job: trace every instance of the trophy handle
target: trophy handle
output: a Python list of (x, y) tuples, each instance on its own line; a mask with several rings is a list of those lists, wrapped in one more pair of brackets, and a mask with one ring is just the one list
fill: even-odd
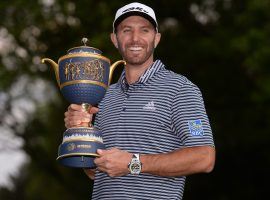
[(122, 60), (118, 60), (120, 61), (117, 61), (111, 65), (110, 70), (109, 76), (109, 80), (108, 84), (109, 86), (112, 80), (112, 75), (115, 69), (119, 64), (123, 64), (126, 65), (126, 61)]
[(47, 58), (43, 58), (41, 61), (43, 64), (47, 62), (48, 63), (49, 63), (54, 70), (57, 82), (59, 87), (60, 87), (60, 83), (59, 70), (58, 64), (51, 59)]

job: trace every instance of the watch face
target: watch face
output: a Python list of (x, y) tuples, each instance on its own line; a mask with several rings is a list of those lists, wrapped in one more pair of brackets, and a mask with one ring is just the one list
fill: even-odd
[(139, 161), (137, 160), (133, 160), (132, 164), (131, 162), (129, 169), (130, 167), (130, 172), (133, 174), (139, 174), (141, 170), (141, 165)]

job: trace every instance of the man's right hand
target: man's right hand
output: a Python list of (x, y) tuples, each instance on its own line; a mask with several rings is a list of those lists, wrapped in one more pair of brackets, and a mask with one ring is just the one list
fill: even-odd
[(71, 104), (68, 108), (64, 115), (65, 115), (64, 121), (65, 123), (66, 128), (76, 127), (81, 126), (89, 126), (89, 123), (92, 122), (93, 116), (93, 114), (95, 114), (100, 110), (96, 107), (90, 107), (88, 111), (85, 111), (81, 105), (73, 104)]
[(95, 173), (96, 169), (83, 169), (86, 175), (92, 180), (96, 179), (95, 178)]

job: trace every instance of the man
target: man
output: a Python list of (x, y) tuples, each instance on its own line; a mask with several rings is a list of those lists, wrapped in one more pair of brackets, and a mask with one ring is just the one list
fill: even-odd
[(113, 32), (111, 36), (111, 40), (126, 62), (125, 68), (118, 82), (110, 86), (98, 108), (92, 107), (88, 113), (84, 112), (80, 105), (71, 105), (65, 115), (65, 123), (67, 128), (90, 122), (93, 115), (97, 112), (95, 124), (102, 132), (106, 150), (98, 150), (99, 157), (94, 160), (97, 167), (95, 174), (92, 170), (85, 170), (90, 178), (95, 178), (92, 199), (115, 199), (119, 200), (138, 199), (182, 199), (184, 188), (185, 176), (191, 174), (212, 171), (215, 160), (215, 152), (212, 134), (200, 90), (186, 78), (167, 70), (160, 60), (154, 61), (153, 53), (160, 40), (161, 35), (158, 31), (158, 24), (153, 10), (144, 4), (132, 3), (121, 8), (117, 11), (113, 25)]

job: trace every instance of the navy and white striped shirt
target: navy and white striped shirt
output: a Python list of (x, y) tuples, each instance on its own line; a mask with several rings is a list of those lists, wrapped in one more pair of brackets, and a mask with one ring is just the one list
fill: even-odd
[[(212, 134), (201, 93), (197, 86), (192, 83), (186, 78), (171, 71), (167, 70), (161, 61), (157, 59), (145, 72), (136, 83), (128, 85), (126, 81), (124, 72), (117, 83), (110, 86), (105, 96), (99, 106), (100, 111), (97, 115), (95, 125), (103, 132), (103, 138), (106, 148), (116, 147), (131, 153), (150, 154), (164, 153), (183, 148), (188, 147), (209, 145), (214, 146)], [(92, 199), (128, 200), (133, 199), (161, 200), (162, 199), (178, 200), (182, 199), (185, 181), (185, 177), (164, 177), (143, 173), (139, 175), (128, 175), (120, 177), (112, 178), (105, 173), (97, 172), (95, 180)]]

